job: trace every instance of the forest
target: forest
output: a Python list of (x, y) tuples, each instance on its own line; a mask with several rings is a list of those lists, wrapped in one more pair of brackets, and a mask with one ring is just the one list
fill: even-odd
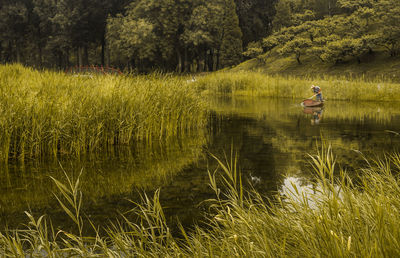
[(258, 0), (246, 1), (220, 0), (216, 1), (194, 0), (165, 0), (161, 1), (143, 0), (57, 0), (20, 0), (14, 1), (0, 0), (0, 59), (2, 63), (17, 62), (36, 67), (64, 68), (77, 65), (109, 65), (121, 68), (129, 67), (143, 70), (156, 69), (170, 71), (188, 71), (190, 64), (202, 61), (203, 66), (196, 69), (212, 70), (240, 62), (242, 57), (242, 48), (252, 41), (260, 40), (270, 33), (274, 1), (264, 1)]
[(29, 66), (62, 69), (73, 66), (101, 65), (145, 72), (155, 70), (178, 72), (194, 72), (211, 71), (233, 66), (247, 59), (256, 57), (273, 49), (282, 56), (292, 56), (300, 64), (304, 55), (313, 55), (323, 62), (338, 63), (351, 59), (360, 61), (362, 56), (378, 51), (387, 51), (388, 57), (397, 55), (400, 48), (400, 7), (396, 0), (219, 0), (212, 1), (200, 0), (164, 0), (160, 1), (142, 0), (19, 0), (15, 1), (0, 0), (0, 63), (21, 63)]

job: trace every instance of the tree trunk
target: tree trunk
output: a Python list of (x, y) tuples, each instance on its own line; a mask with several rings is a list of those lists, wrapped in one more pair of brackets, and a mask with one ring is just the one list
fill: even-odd
[(84, 66), (89, 66), (89, 58), (88, 51), (88, 47), (86, 44), (84, 47), (84, 60), (83, 60), (84, 62)]
[(12, 53), (12, 44), (13, 43), (9, 42), (8, 47), (8, 51), (5, 53), (7, 53), (5, 61), (7, 62), (11, 62), (13, 61), (12, 58), (13, 60)]
[(62, 62), (63, 64), (62, 59), (62, 52), (60, 51), (58, 51), (57, 59), (58, 61), (57, 60), (58, 65), (58, 69), (60, 69), (61, 71), (62, 67)]
[(176, 72), (180, 73), (182, 70), (182, 56), (178, 48), (176, 50), (177, 59), (177, 63)]
[(82, 61), (83, 61), (82, 54), (82, 48), (80, 47), (78, 47), (77, 52), (77, 58), (78, 66), (79, 68), (83, 66)]
[(205, 47), (204, 51), (203, 62), (203, 70), (204, 72), (208, 71), (207, 68), (207, 50)]
[(196, 55), (196, 63), (197, 65), (196, 70), (197, 72), (201, 72), (201, 68), (200, 59), (199, 55)]
[(330, 18), (332, 16), (331, 7), (331, 3), (332, 2), (328, 1), (328, 14)]
[(214, 69), (214, 55), (212, 47), (209, 51), (208, 60), (208, 67), (209, 71), (213, 71)]
[(396, 55), (395, 44), (392, 44), (390, 50), (390, 55), (391, 57), (395, 57)]
[(184, 55), (184, 72), (186, 73), (188, 70), (188, 56), (187, 49), (185, 46)]
[(216, 66), (216, 70), (219, 70), (220, 68), (220, 51), (221, 50), (217, 49), (217, 59), (216, 63), (217, 61)]
[(103, 32), (101, 43), (101, 66), (104, 67), (105, 65), (105, 47), (106, 43), (105, 40), (105, 36)]
[(298, 64), (301, 64), (300, 55), (298, 54), (296, 54), (296, 59)]
[(16, 43), (16, 48), (15, 46), (16, 52), (16, 59), (17, 63), (20, 63), (21, 59), (21, 56), (19, 47)]
[(43, 66), (43, 59), (42, 48), (40, 44), (38, 44), (38, 65), (41, 69)]
[(69, 58), (70, 54), (69, 50), (66, 50), (65, 57), (65, 67), (66, 69), (69, 68), (70, 64)]

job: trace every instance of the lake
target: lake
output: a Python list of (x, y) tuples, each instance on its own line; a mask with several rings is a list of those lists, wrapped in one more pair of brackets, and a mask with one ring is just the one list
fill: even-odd
[(169, 222), (173, 224), (177, 218), (185, 225), (189, 226), (203, 217), (202, 213), (206, 211), (206, 204), (201, 202), (214, 196), (209, 186), (208, 170), (212, 172), (217, 168), (217, 163), (210, 153), (221, 159), (230, 158), (231, 150), (236, 154), (244, 181), (266, 196), (271, 196), (279, 193), (291, 182), (307, 185), (307, 181), (312, 175), (312, 168), (309, 155), (316, 155), (322, 140), (331, 145), (341, 167), (356, 177), (360, 167), (366, 166), (363, 156), (376, 158), (398, 150), (400, 139), (400, 110), (395, 103), (374, 103), (370, 102), (354, 103), (327, 100), (323, 108), (304, 108), (299, 104), (301, 100), (239, 97), (222, 97), (213, 99), (209, 103), (210, 113), (208, 127), (178, 138), (172, 138), (162, 142), (138, 143), (133, 146), (117, 146), (101, 154), (80, 157), (78, 160), (60, 156), (58, 160), (27, 160), (23, 163), (11, 162), (6, 166), (2, 165), (0, 171), (0, 225), (15, 228), (28, 221), (24, 212), (29, 210), (37, 216), (47, 214), (55, 226), (67, 230), (73, 230), (73, 223), (60, 208), (54, 195), (58, 191), (49, 176), (65, 181), (64, 173), (73, 178), (81, 175), (81, 186), (83, 194), (83, 216), (93, 221), (95, 225), (106, 226), (111, 222), (121, 218), (121, 212), (129, 217), (129, 212), (134, 206), (130, 201), (140, 201), (140, 196), (144, 192), (151, 196), (157, 188), (161, 190), (160, 198)]

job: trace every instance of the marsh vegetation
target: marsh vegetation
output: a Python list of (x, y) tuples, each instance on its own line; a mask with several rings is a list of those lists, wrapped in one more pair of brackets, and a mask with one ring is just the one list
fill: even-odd
[[(219, 169), (209, 172), (210, 184), (215, 193), (215, 198), (209, 200), (211, 209), (206, 228), (196, 226), (194, 230), (189, 232), (182, 228), (180, 237), (172, 235), (165, 218), (159, 199), (160, 192), (156, 191), (153, 197), (145, 195), (134, 211), (141, 219), (135, 222), (123, 219), (107, 229), (108, 236), (89, 238), (79, 234), (75, 235), (65, 231), (54, 232), (45, 217), (35, 218), (27, 213), (30, 221), (26, 229), (0, 234), (0, 253), (4, 256), (23, 256), (27, 254), (34, 256), (46, 255), (51, 256), (74, 255), (89, 257), (108, 256), (212, 256), (254, 256), (258, 257), (273, 256), (286, 257), (295, 255), (308, 257), (317, 255), (349, 257), (356, 256), (368, 256), (381, 257), (398, 255), (400, 233), (398, 229), (399, 217), (397, 211), (400, 207), (397, 197), (400, 193), (398, 173), (400, 168), (400, 157), (396, 154), (387, 156), (385, 160), (367, 161), (357, 178), (351, 179), (338, 165), (330, 147), (323, 147), (316, 156), (310, 156), (314, 170), (312, 180), (300, 189), (294, 184), (289, 185), (289, 189), (283, 189), (284, 194), (270, 200), (266, 200), (256, 192), (244, 189), (236, 157), (232, 154), (224, 161), (218, 159)], [(53, 178), (60, 191), (59, 202), (81, 232), (83, 225), (80, 210), (81, 194), (79, 180), (75, 181), (65, 180), (65, 184)], [(222, 179), (223, 185), (219, 184), (218, 178)]]
[[(223, 72), (198, 77), (192, 82), (185, 77), (157, 74), (147, 76), (77, 75), (35, 71), (18, 65), (1, 67), (1, 131), (3, 139), (2, 156), (0, 211), (14, 227), (10, 229), (2, 228), (0, 239), (0, 254), (6, 256), (33, 255), (122, 256), (126, 255), (173, 256), (237, 255), (242, 256), (310, 256), (317, 255), (357, 256), (371, 254), (375, 256), (396, 255), (399, 233), (395, 225), (399, 219), (395, 212), (397, 208), (399, 157), (395, 153), (399, 138), (395, 133), (400, 126), (396, 118), (399, 114), (392, 101), (396, 101), (397, 84), (362, 80), (351, 81), (329, 77), (317, 79), (273, 76), (254, 72), (231, 73)], [(312, 81), (318, 83), (330, 97), (325, 106), (320, 124), (310, 124), (311, 115), (297, 103), (310, 92), (309, 86)], [(203, 216), (195, 224), (192, 219), (178, 223), (170, 217), (191, 217), (201, 212)], [(314, 149), (316, 142), (321, 142), (321, 135), (333, 148)], [(130, 197), (133, 203), (125, 202), (122, 207), (113, 203)], [(19, 219), (28, 206), (32, 209), (23, 220)], [(228, 150), (232, 144), (239, 153), (237, 157)], [(202, 202), (202, 209), (190, 207)], [(367, 102), (379, 98), (383, 102)], [(205, 202), (213, 191), (214, 197)], [(306, 153), (318, 154), (309, 158)], [(365, 89), (365, 95), (356, 93)], [(218, 159), (209, 156), (213, 152)]]
[(103, 76), (75, 76), (52, 72), (40, 72), (17, 65), (0, 66), (0, 160), (7, 163), (10, 158), (21, 160), (28, 158), (56, 157), (65, 154), (78, 156), (107, 150), (116, 145), (128, 145), (135, 141), (142, 140), (150, 142), (155, 139), (163, 139), (201, 128), (206, 124), (206, 111), (204, 103), (197, 95), (194, 89), (188, 85), (180, 78), (154, 74), (146, 77), (115, 76), (111, 75)]
[(262, 72), (252, 71), (226, 71), (213, 73), (207, 76), (200, 77), (196, 83), (201, 90), (211, 93), (251, 96), (276, 97), (282, 98), (303, 99), (313, 95), (309, 87), (313, 84), (321, 86), (324, 96), (331, 100), (364, 101), (400, 101), (400, 84), (384, 78), (370, 78), (360, 77), (354, 78), (335, 76), (327, 76), (319, 75), (298, 77), (294, 76), (270, 75)]

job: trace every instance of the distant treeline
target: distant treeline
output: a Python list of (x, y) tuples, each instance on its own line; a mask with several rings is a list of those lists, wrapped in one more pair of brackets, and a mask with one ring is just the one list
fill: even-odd
[(0, 63), (17, 62), (37, 67), (64, 68), (77, 65), (106, 65), (143, 71), (156, 70), (181, 72), (212, 71), (237, 64), (247, 58), (256, 57), (273, 49), (282, 56), (292, 56), (301, 64), (303, 55), (314, 56), (325, 62), (337, 63), (351, 59), (361, 62), (364, 55), (379, 51), (386, 50), (391, 57), (397, 55), (400, 49), (400, 6), (396, 0), (212, 0), (18, 0), (0, 0)]
[(0, 0), (0, 62), (5, 63), (17, 62), (36, 67), (64, 68), (77, 65), (108, 65), (145, 71), (155, 69), (180, 72), (191, 71), (209, 71), (236, 64), (242, 61), (243, 48), (253, 41), (260, 41), (272, 31), (275, 0), (163, 0), (157, 1), (149, 0)]

